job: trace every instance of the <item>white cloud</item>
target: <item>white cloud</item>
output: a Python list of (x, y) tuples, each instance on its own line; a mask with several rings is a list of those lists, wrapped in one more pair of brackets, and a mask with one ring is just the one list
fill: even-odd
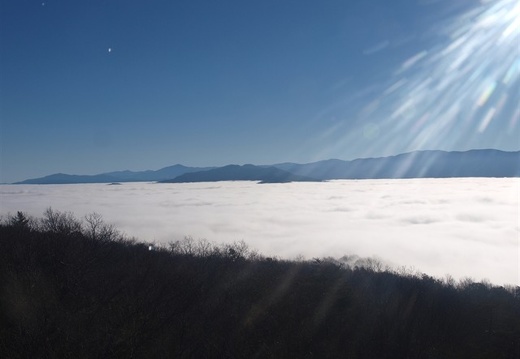
[(78, 217), (95, 211), (129, 235), (148, 241), (165, 242), (180, 239), (187, 235), (216, 242), (244, 241), (264, 254), (292, 258), (300, 254), (310, 257), (351, 254), (362, 256), (376, 256), (397, 266), (412, 266), (428, 274), (441, 277), (448, 273), (458, 278), (469, 276), (477, 280), (485, 278), (499, 284), (510, 283), (519, 285), (519, 201), (520, 183), (518, 179), (464, 178), (458, 179), (362, 180), (333, 181), (324, 183), (256, 184), (252, 182), (234, 182), (174, 184), (129, 183), (118, 186), (99, 184), (71, 185), (0, 185), (0, 214), (22, 210), (39, 217), (49, 205), (58, 210), (74, 212)]

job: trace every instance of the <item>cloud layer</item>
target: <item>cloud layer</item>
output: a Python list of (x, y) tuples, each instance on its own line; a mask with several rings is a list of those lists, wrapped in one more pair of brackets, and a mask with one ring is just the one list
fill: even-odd
[(165, 243), (182, 238), (187, 235), (216, 242), (244, 241), (264, 254), (290, 258), (300, 255), (307, 257), (331, 256), (340, 257), (347, 253), (362, 256), (375, 256), (392, 265), (412, 267), (428, 274), (441, 277), (449, 273), (457, 278), (470, 277), (476, 280), (487, 279), (498, 284), (519, 284), (519, 211), (520, 183), (518, 179), (472, 178), (453, 179), (345, 180), (321, 183), (259, 184), (252, 182), (228, 182), (173, 184), (130, 183), (117, 186), (102, 184), (68, 185), (0, 185), (0, 214), (22, 210), (39, 217), (48, 206), (61, 211), (72, 211), (79, 217), (91, 212), (97, 212), (124, 232), (141, 240)]

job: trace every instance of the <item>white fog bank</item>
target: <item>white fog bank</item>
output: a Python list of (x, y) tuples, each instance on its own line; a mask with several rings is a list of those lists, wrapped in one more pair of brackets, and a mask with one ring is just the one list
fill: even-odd
[(220, 243), (242, 240), (263, 254), (291, 258), (301, 254), (308, 258), (326, 256), (340, 257), (346, 254), (354, 254), (364, 257), (375, 256), (392, 265), (412, 267), (427, 274), (440, 277), (450, 274), (457, 278), (470, 277), (476, 280), (487, 279), (496, 284), (519, 284), (519, 251), (520, 229), (519, 218), (520, 182), (518, 178), (460, 178), (454, 179), (346, 180), (319, 183), (259, 184), (252, 182), (223, 182), (180, 184), (127, 183), (118, 186), (102, 184), (60, 185), (0, 185), (0, 214), (14, 213), (20, 210), (39, 217), (47, 207), (62, 211), (72, 211), (79, 217), (95, 211), (127, 234), (140, 240), (165, 243), (190, 236)]

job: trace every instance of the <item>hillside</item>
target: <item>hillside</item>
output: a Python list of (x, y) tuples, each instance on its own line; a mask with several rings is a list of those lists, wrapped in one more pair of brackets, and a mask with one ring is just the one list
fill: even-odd
[(469, 281), (438, 280), (427, 275), (386, 270), (375, 261), (325, 258), (306, 261), (290, 261), (263, 257), (240, 243), (219, 245), (187, 239), (170, 243), (169, 247), (157, 247), (129, 240), (94, 215), (81, 222), (68, 213), (49, 210), (38, 221), (19, 213), (0, 222), (0, 357), (5, 358), (295, 358), (518, 358), (520, 354), (520, 288), (505, 288)]
[[(333, 159), (304, 164), (288, 163), (260, 166), (246, 165), (242, 166), (232, 165), (221, 167), (189, 167), (177, 164), (154, 171), (150, 170), (137, 172), (129, 171), (108, 172), (96, 175), (81, 175), (57, 174), (21, 181), (16, 184), (55, 184), (78, 183), (99, 183), (149, 181), (154, 181), (175, 183), (184, 182), (244, 180), (257, 180), (266, 183), (275, 182), (307, 181), (341, 179), (416, 178), (480, 177), (520, 177), (520, 151), (510, 152), (489, 149), (460, 152), (430, 151), (418, 151), (386, 157), (374, 158), (365, 158), (348, 161)], [(193, 175), (186, 175), (197, 172)]]
[(176, 177), (185, 173), (207, 170), (213, 167), (189, 167), (178, 164), (177, 165), (169, 166), (158, 170), (134, 171), (120, 171), (110, 172), (93, 175), (73, 175), (60, 173), (38, 178), (24, 180), (15, 184), (65, 184), (88, 183), (101, 183), (124, 182), (158, 181), (160, 181)]
[(251, 165), (245, 165), (241, 166), (237, 165), (229, 165), (222, 167), (205, 171), (186, 173), (175, 178), (160, 182), (167, 183), (203, 182), (224, 181), (234, 181), (241, 180), (260, 181), (260, 183), (283, 183), (300, 181), (319, 181), (306, 176), (298, 175), (273, 167), (263, 167)]
[(350, 161), (334, 160), (328, 160), (305, 164), (286, 163), (273, 165), (276, 167), (295, 174), (326, 180), (331, 179), (367, 179), (390, 178), (438, 178), (461, 177), (520, 177), (520, 151), (508, 152), (487, 149), (489, 150), (474, 150), (462, 152), (427, 151), (419, 151), (387, 157), (358, 159)]

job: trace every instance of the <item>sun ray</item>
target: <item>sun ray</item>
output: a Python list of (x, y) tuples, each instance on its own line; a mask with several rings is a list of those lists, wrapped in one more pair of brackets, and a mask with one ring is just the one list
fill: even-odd
[[(471, 147), (474, 140), (490, 133), (495, 143), (500, 141), (501, 136), (510, 136), (520, 130), (517, 107), (520, 84), (520, 2), (516, 0), (491, 0), (481, 2), (477, 7), (438, 24), (431, 30), (437, 40), (435, 46), (417, 51), (402, 62), (383, 86), (378, 94), (368, 99), (358, 112), (358, 120), (362, 123), (373, 123), (379, 126), (381, 134), (377, 139), (371, 139), (369, 153), (376, 148), (383, 149), (385, 154), (422, 149), (460, 147)], [(354, 130), (339, 140), (363, 148), (367, 147), (367, 136), (359, 136)], [(501, 125), (502, 131), (496, 128)]]

